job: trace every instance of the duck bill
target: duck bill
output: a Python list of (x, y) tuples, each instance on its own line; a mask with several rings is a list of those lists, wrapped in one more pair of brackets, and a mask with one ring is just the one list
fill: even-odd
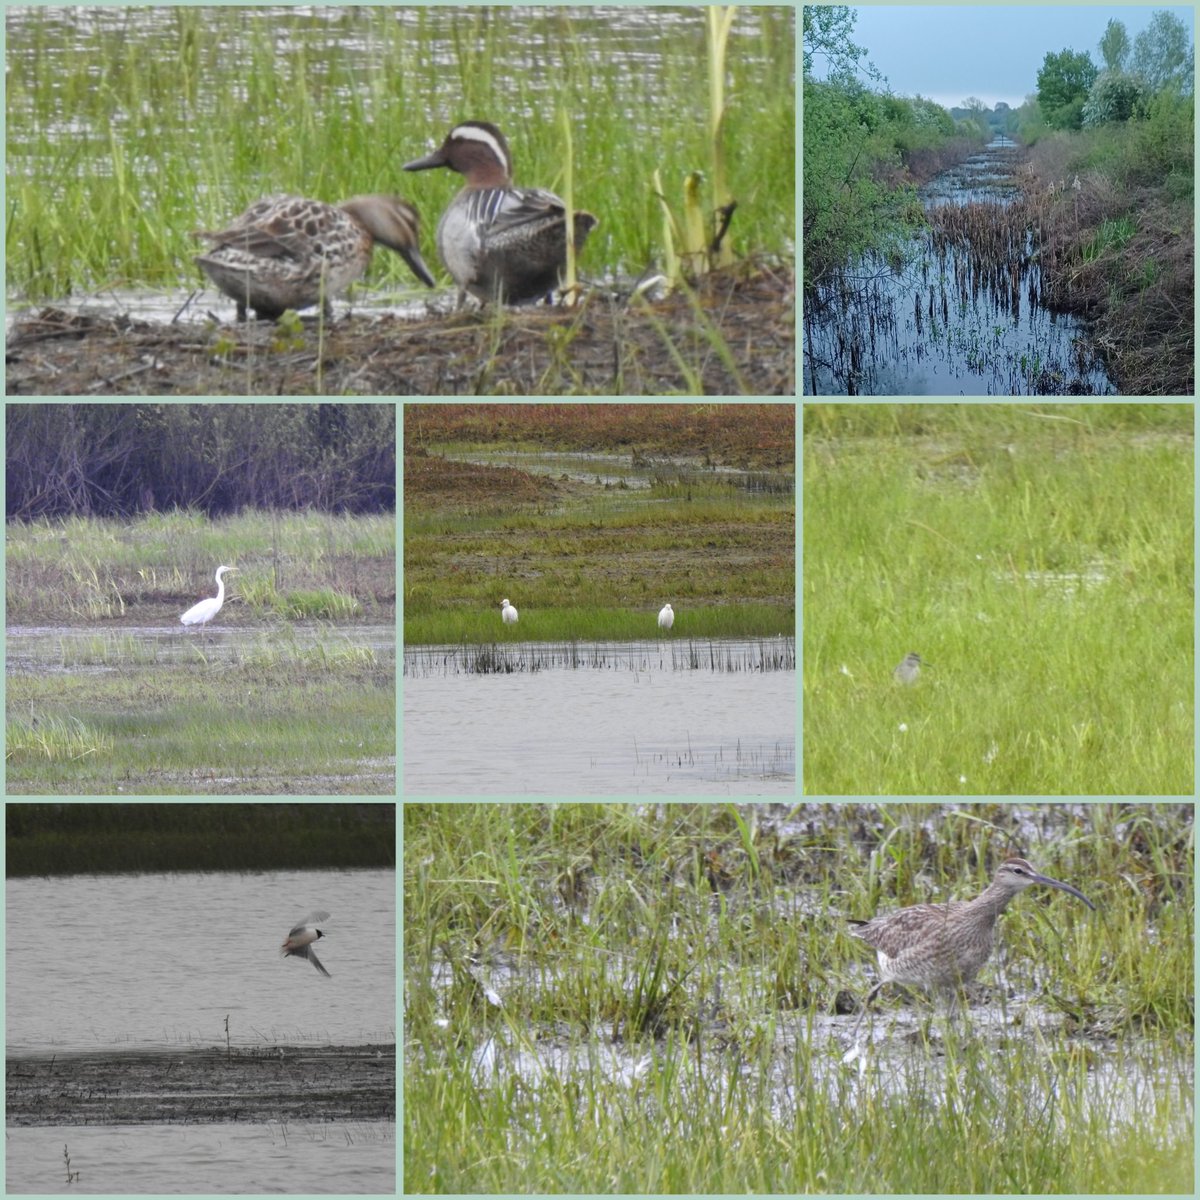
[(431, 289), (436, 286), (435, 281), (425, 264), (418, 250), (414, 247), (405, 247), (400, 250), (401, 254), (419, 280)]
[(1034, 878), (1034, 882), (1050, 886), (1068, 893), (1083, 901), (1089, 908), (1095, 911), (1095, 905), (1081, 892), (1072, 886), (1047, 876), (1038, 874)]
[(402, 169), (406, 171), (416, 171), (445, 166), (446, 160), (441, 148), (424, 157), (405, 164)]

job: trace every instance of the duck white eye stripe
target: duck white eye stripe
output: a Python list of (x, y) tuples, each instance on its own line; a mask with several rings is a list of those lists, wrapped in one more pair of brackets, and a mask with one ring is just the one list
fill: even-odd
[(511, 164), (502, 146), (490, 132), (476, 125), (467, 124), (456, 127), (451, 133), (451, 138), (458, 138), (482, 142), (490, 147), (498, 160), (504, 166), (506, 173), (511, 175)]

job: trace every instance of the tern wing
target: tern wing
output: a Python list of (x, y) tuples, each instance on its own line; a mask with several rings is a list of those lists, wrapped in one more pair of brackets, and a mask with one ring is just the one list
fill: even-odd
[(302, 933), (308, 928), (314, 925), (318, 922), (324, 922), (330, 917), (329, 912), (319, 911), (310, 914), (297, 923), (289, 932), (289, 937), (293, 937)]
[(322, 965), (315, 954), (310, 947), (306, 947), (301, 950), (294, 952), (306, 958), (327, 978), (331, 978), (330, 974)]

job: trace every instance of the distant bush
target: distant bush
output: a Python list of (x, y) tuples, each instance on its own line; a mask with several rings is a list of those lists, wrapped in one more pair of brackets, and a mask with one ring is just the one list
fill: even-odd
[(1127, 121), (1145, 103), (1146, 91), (1141, 81), (1134, 76), (1121, 72), (1105, 71), (1098, 76), (1082, 109), (1082, 126), (1088, 128), (1108, 123)]

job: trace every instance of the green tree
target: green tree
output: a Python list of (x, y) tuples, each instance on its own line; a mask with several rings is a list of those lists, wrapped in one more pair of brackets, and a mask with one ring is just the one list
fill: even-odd
[(1177, 88), (1182, 95), (1191, 93), (1194, 59), (1194, 49), (1190, 43), (1187, 28), (1179, 18), (1168, 12), (1160, 11), (1154, 14), (1148, 27), (1135, 40), (1131, 65), (1131, 72), (1143, 78), (1151, 94), (1169, 86)]
[(1083, 106), (1098, 72), (1089, 55), (1065, 49), (1057, 54), (1047, 53), (1037, 77), (1039, 103), (1048, 126), (1059, 129), (1081, 128)]
[(1118, 72), (1123, 71), (1125, 60), (1129, 52), (1129, 38), (1123, 23), (1111, 18), (1099, 43), (1099, 49), (1109, 72)]
[(869, 62), (860, 66), (860, 61), (868, 51), (849, 40), (857, 17), (850, 7), (842, 5), (807, 6), (803, 7), (803, 69), (805, 76), (811, 73), (814, 56), (819, 55), (828, 62), (831, 76), (849, 76), (860, 68), (869, 78), (878, 79), (880, 74)]

